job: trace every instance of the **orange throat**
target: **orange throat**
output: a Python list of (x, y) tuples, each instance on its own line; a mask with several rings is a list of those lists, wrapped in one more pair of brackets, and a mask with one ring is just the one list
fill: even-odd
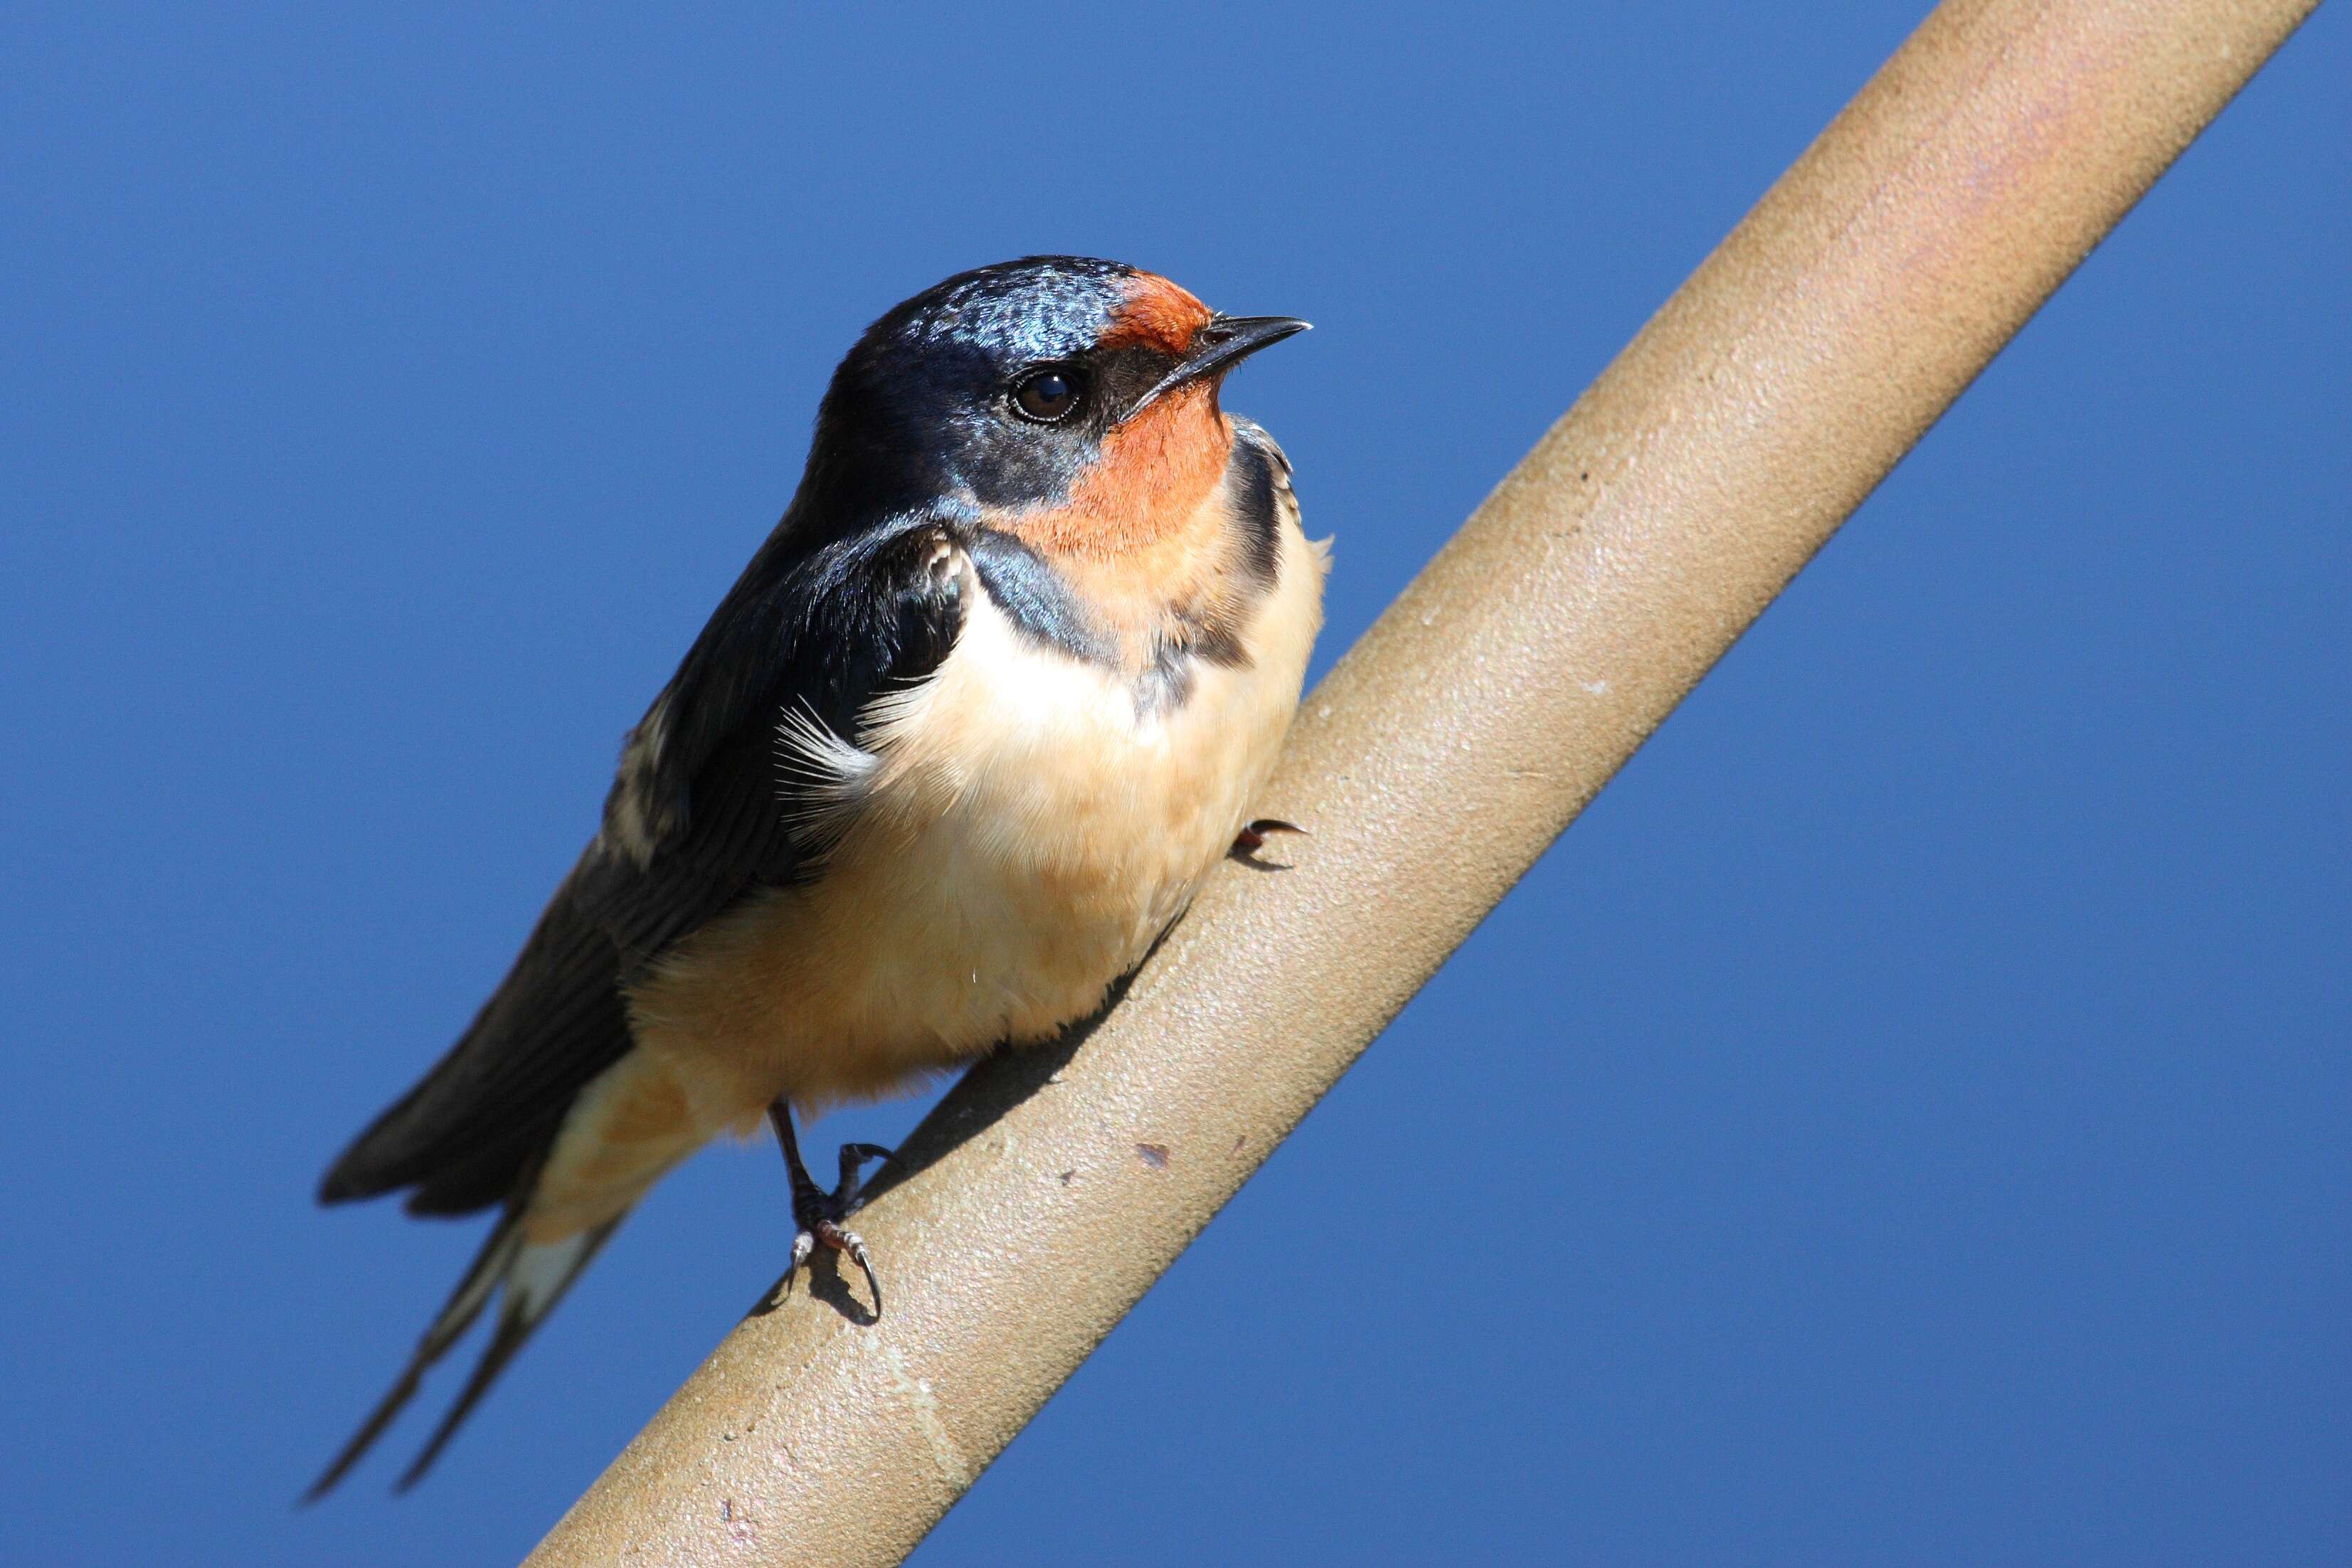
[(1061, 507), (1024, 513), (1011, 521), (1013, 532), (1033, 547), (1053, 555), (1100, 559), (1129, 556), (1182, 533), (1191, 528), (1224, 473), (1231, 453), (1232, 426), (1218, 407), (1213, 386), (1200, 384), (1179, 389), (1104, 437), (1097, 459)]

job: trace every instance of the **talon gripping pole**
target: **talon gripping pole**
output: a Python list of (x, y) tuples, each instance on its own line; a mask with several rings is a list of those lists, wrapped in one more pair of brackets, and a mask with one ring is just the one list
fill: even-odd
[(888, 1312), (863, 1324), (814, 1284), (740, 1325), (531, 1554), (537, 1568), (621, 1563), (892, 1564), (907, 1554), (1486, 912), (2063, 279), (2314, 7), (2316, 0), (1948, 0), (1922, 26), (1307, 699), (1263, 808), (1310, 826), (1279, 878), (1223, 868), (1126, 996), (1041, 1093), (1037, 1063), (1001, 1058), (972, 1073), (910, 1141), (906, 1175), (858, 1216), (891, 1281)]

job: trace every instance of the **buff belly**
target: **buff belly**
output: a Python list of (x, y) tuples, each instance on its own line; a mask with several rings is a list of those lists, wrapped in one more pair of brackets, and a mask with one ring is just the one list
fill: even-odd
[(1141, 708), (1126, 679), (1029, 640), (977, 592), (957, 647), (933, 679), (876, 713), (864, 752), (844, 758), (839, 823), (812, 822), (812, 833), (839, 833), (811, 882), (759, 894), (678, 944), (630, 994), (635, 1048), (588, 1088), (567, 1119), (526, 1217), (534, 1240), (564, 1237), (624, 1213), (660, 1174), (721, 1130), (750, 1130), (778, 1096), (809, 1108), (886, 1094), (1003, 1043), (1034, 1044), (1092, 1011), (1183, 908), (1247, 817), (1293, 713), (1320, 611), (1322, 553), (1287, 523), (1276, 587), (1257, 608), (1244, 666), (1198, 665), (1184, 701)]

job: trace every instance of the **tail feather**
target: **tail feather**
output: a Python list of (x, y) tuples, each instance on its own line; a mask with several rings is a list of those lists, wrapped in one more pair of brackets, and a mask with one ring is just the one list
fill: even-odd
[(462, 1392), (394, 1489), (404, 1492), (417, 1483), (504, 1368), (563, 1296), (625, 1215), (553, 1243), (531, 1244), (522, 1236), (520, 1205), (502, 1216), (443, 1308), (432, 1321), (395, 1384), (304, 1495), (303, 1502), (314, 1501), (333, 1489), (371, 1448), (419, 1389), (424, 1375), (466, 1334), (496, 1291), (501, 1306), (491, 1340)]
[(508, 1272), (499, 1318), (490, 1341), (469, 1380), (421, 1452), (395, 1485), (403, 1493), (421, 1480), (460, 1425), (620, 1224), (619, 1218), (557, 1243), (521, 1247)]

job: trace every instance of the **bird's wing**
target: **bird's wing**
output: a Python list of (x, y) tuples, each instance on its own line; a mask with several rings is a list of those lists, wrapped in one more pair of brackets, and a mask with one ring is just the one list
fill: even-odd
[(574, 1097), (631, 1047), (623, 985), (647, 963), (757, 887), (787, 884), (813, 873), (807, 821), (825, 784), (804, 764), (809, 736), (855, 738), (862, 713), (878, 697), (930, 675), (953, 647), (964, 613), (953, 548), (967, 534), (961, 519), (925, 510), (810, 546), (790, 516), (753, 560), (626, 744), (601, 831), (555, 895), (503, 984), (442, 1062), (358, 1138), (327, 1174), (320, 1194), (330, 1204), (409, 1188), (413, 1213), (460, 1214), (522, 1198)]
[(954, 547), (971, 538), (956, 519), (928, 512), (810, 545), (789, 515), (727, 598), (626, 746), (603, 829), (558, 890), (504, 983), (444, 1060), (353, 1143), (327, 1174), (320, 1196), (329, 1203), (409, 1188), (412, 1212), (454, 1215), (503, 1204), (501, 1217), (392, 1389), (307, 1494), (321, 1496), (356, 1464), (496, 1294), (501, 1304), (490, 1344), (458, 1399), (399, 1484), (411, 1486), (618, 1225), (618, 1219), (552, 1242), (532, 1242), (520, 1225), (539, 1171), (576, 1095), (632, 1047), (623, 986), (640, 967), (751, 889), (810, 875), (809, 796), (825, 783), (806, 764), (810, 743), (846, 745), (873, 700), (930, 675), (951, 649), (962, 625), (964, 581)]

